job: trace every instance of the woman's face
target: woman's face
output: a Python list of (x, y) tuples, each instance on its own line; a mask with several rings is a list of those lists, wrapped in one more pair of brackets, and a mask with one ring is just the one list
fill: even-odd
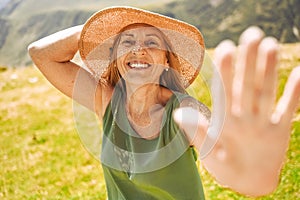
[(160, 76), (165, 68), (168, 67), (168, 61), (166, 55), (166, 46), (161, 33), (156, 29), (152, 27), (140, 25), (132, 25), (121, 34), (119, 45), (117, 47), (117, 66), (119, 71), (121, 75), (127, 83), (141, 84), (152, 83), (159, 83)]

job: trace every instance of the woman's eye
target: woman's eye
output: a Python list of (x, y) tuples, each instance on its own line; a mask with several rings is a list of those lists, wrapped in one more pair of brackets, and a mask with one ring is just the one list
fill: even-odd
[(135, 41), (131, 40), (124, 40), (124, 42), (123, 40), (121, 44), (125, 46), (125, 47), (129, 47), (134, 45), (135, 43)]
[(159, 43), (157, 41), (153, 40), (149, 40), (145, 42), (145, 44), (146, 46), (152, 48), (160, 46), (159, 45)]

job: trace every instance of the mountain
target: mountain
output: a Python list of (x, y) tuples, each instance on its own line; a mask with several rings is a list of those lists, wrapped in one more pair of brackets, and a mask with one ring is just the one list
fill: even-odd
[(274, 1), (264, 0), (257, 1), (251, 0), (211, 0), (207, 1), (201, 0), (155, 0), (149, 1), (127, 0), (80, 0), (76, 1), (72, 0), (0, 0), (0, 66), (11, 66), (16, 67), (26, 65), (30, 65), (31, 61), (27, 53), (27, 45), (33, 41), (62, 29), (72, 26), (84, 23), (94, 12), (107, 6), (124, 5), (134, 6), (151, 10), (176, 18), (186, 21), (196, 26), (204, 34), (207, 48), (214, 47), (222, 40), (227, 38), (237, 41), (240, 34), (247, 27), (251, 25), (259, 25), (268, 35), (272, 35), (282, 42), (299, 42), (300, 16), (298, 10), (300, 7), (300, 0), (272, 0)]
[(107, 6), (126, 5), (148, 8), (155, 5), (162, 5), (171, 1), (172, 0), (154, 0), (150, 1), (126, 0), (77, 0), (51, 0), (0, 0), (0, 66), (16, 67), (31, 64), (31, 61), (27, 53), (27, 47), (31, 42), (57, 31), (65, 28), (84, 23), (94, 12)]
[(252, 25), (258, 26), (265, 31), (268, 35), (276, 37), (280, 42), (287, 43), (299, 42), (300, 18), (300, 0), (218, 0), (202, 1), (196, 0), (173, 1), (160, 10), (171, 16), (193, 24), (202, 31), (206, 40), (206, 47), (215, 47), (221, 40), (229, 38), (237, 42), (239, 34), (248, 27)]

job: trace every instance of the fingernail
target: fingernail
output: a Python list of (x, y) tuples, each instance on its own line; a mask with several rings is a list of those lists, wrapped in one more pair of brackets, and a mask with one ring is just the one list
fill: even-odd
[(220, 60), (219, 59), (224, 57), (227, 54), (231, 54), (235, 53), (236, 49), (236, 47), (233, 41), (229, 40), (225, 40), (221, 42), (216, 48), (214, 53), (214, 57), (216, 60)]
[(258, 41), (262, 39), (264, 35), (264, 33), (259, 27), (255, 26), (252, 26), (248, 28), (241, 34), (239, 42), (241, 43), (239, 44), (247, 44), (254, 41)]
[(267, 37), (263, 39), (260, 45), (260, 49), (261, 48), (264, 50), (271, 50), (273, 49), (277, 51), (279, 48), (279, 46), (276, 38), (272, 37)]

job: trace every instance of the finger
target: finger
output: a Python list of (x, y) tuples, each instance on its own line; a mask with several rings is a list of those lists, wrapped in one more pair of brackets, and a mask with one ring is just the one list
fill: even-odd
[(215, 51), (215, 56), (214, 54), (216, 64), (221, 76), (223, 84), (225, 90), (226, 100), (226, 112), (231, 114), (232, 97), (233, 67), (234, 60), (234, 56), (236, 52), (236, 47), (233, 42), (229, 40), (225, 40), (218, 45)]
[(252, 112), (254, 92), (254, 78), (256, 62), (257, 52), (258, 47), (261, 40), (264, 34), (259, 28), (255, 27), (250, 27), (242, 34), (240, 40), (240, 44), (238, 48), (239, 52), (237, 59), (236, 67), (234, 85), (234, 95), (236, 96), (234, 104), (235, 104), (237, 110), (236, 111), (240, 113), (242, 111), (246, 113)]
[(285, 86), (284, 91), (284, 92), (277, 105), (274, 113), (272, 117), (272, 122), (275, 123), (285, 123), (283, 124), (290, 123), (290, 122), (297, 107), (299, 103), (300, 91), (300, 66), (294, 68), (291, 73)]
[(275, 38), (268, 37), (264, 39), (261, 43), (259, 47), (258, 53), (257, 66), (255, 80), (256, 88), (255, 92), (255, 96), (257, 100), (254, 103), (254, 112), (259, 114), (262, 120), (267, 120), (269, 121), (272, 110), (274, 107), (276, 92), (276, 87), (277, 73), (276, 68), (278, 60), (277, 56), (279, 47)]

